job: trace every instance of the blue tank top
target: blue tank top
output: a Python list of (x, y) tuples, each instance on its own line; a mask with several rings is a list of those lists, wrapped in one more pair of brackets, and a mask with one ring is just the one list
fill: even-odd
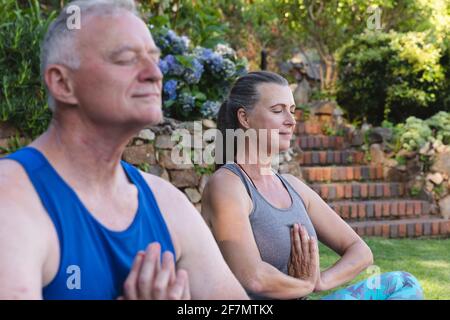
[(25, 147), (6, 157), (17, 161), (22, 165), (40, 198), (54, 225), (59, 239), (60, 253), (59, 267), (55, 277), (43, 290), (43, 299), (115, 299), (122, 294), (123, 284), (131, 268), (132, 263), (139, 250), (145, 250), (149, 243), (160, 242), (162, 252), (169, 251), (175, 256), (175, 252), (168, 229), (152, 192), (148, 185), (135, 167), (121, 160), (121, 164), (130, 181), (138, 188), (138, 209), (133, 221), (126, 230), (117, 232), (107, 229), (87, 210), (74, 191), (61, 177), (46, 159), (43, 154), (33, 147)]

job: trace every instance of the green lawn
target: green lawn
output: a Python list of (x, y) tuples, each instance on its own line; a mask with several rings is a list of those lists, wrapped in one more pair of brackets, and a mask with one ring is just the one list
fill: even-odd
[[(366, 242), (372, 250), (374, 257), (374, 265), (379, 267), (381, 273), (392, 271), (406, 271), (412, 274), (418, 279), (424, 290), (425, 298), (429, 300), (440, 299), (450, 299), (450, 239), (400, 239), (364, 238)], [(320, 252), (321, 270), (325, 269), (332, 265), (337, 259), (338, 255), (323, 245), (320, 245)], [(363, 272), (351, 282), (345, 286), (347, 286), (367, 278), (372, 274)], [(317, 299), (332, 292), (333, 291), (329, 291), (311, 295), (311, 299)]]

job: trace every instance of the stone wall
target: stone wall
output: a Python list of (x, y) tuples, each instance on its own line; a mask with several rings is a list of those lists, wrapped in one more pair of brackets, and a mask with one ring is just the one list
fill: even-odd
[[(206, 163), (199, 161), (191, 161), (198, 163), (182, 164), (175, 162), (171, 153), (179, 154), (181, 151), (176, 149), (182, 144), (182, 138), (177, 132), (181, 130), (190, 135), (192, 139), (198, 141), (191, 141), (191, 146), (196, 146), (193, 152), (197, 154), (205, 152), (207, 147), (211, 148), (214, 144), (213, 140), (209, 140), (202, 135), (208, 130), (217, 128), (215, 122), (207, 120), (192, 122), (181, 122), (171, 119), (166, 118), (163, 123), (157, 126), (153, 126), (143, 129), (129, 144), (126, 148), (123, 157), (124, 160), (138, 167), (143, 170), (156, 175), (168, 181), (185, 193), (188, 198), (200, 212), (201, 208), (201, 195), (208, 180), (215, 169), (215, 165)], [(285, 173), (289, 172), (301, 178), (301, 172), (298, 165), (297, 152), (292, 149), (280, 155), (280, 160), (279, 173)]]

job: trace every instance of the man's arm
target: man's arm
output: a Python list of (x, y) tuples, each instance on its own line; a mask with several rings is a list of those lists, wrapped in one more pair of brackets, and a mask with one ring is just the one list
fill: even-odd
[(11, 164), (10, 161), (2, 160), (0, 163), (0, 285), (0, 299), (42, 299), (43, 273), (43, 267), (47, 253), (46, 242), (48, 232), (42, 232), (43, 220), (36, 217), (36, 212), (30, 212), (29, 200), (23, 190), (23, 181), (19, 181), (17, 173), (17, 164)]
[(176, 250), (179, 250), (179, 258), (177, 262), (177, 268), (182, 268), (188, 272), (191, 293), (192, 299), (249, 299), (245, 292), (231, 271), (223, 258), (217, 245), (210, 231), (199, 213), (183, 193), (166, 181), (157, 177), (146, 174), (144, 174), (145, 177), (155, 195), (159, 206), (166, 221)]

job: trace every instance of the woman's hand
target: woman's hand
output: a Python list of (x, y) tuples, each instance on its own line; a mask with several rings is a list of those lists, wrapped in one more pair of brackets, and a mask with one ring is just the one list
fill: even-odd
[(328, 288), (326, 286), (325, 282), (324, 282), (322, 277), (322, 273), (319, 273), (319, 274), (314, 290), (314, 292), (319, 292), (328, 290)]
[(303, 280), (309, 283), (313, 289), (316, 287), (316, 283), (320, 276), (319, 257), (317, 244), (316, 240), (308, 235), (305, 227), (295, 224), (291, 230), (291, 255), (288, 267), (288, 274), (293, 277)]

